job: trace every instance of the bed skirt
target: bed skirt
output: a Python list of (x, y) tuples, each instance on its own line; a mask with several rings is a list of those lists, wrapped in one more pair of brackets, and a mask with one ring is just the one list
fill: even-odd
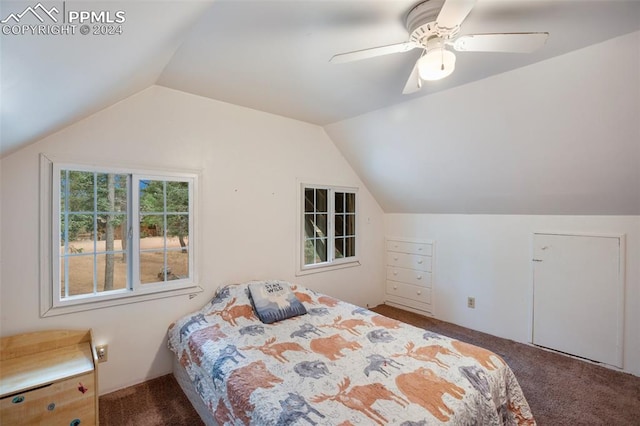
[(174, 357), (173, 368), (173, 374), (184, 393), (206, 426), (218, 426), (217, 423), (196, 390), (187, 372), (176, 357)]

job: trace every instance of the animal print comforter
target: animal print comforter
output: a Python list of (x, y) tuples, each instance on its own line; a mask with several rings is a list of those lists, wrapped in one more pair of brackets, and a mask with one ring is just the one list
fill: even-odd
[(535, 425), (530, 409), (511, 370), (500, 357), (490, 351), (390, 319), (370, 311), (300, 287), (291, 286), (307, 310), (308, 314), (270, 324), (262, 324), (254, 314), (245, 284), (222, 287), (211, 301), (199, 311), (183, 318), (170, 326), (168, 344), (190, 376), (198, 393), (219, 425), (364, 425), (375, 424), (426, 425), (435, 424), (468, 425)]

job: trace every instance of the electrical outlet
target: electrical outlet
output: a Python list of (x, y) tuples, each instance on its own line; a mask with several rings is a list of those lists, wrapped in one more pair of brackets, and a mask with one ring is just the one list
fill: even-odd
[(475, 298), (473, 297), (468, 297), (468, 300), (467, 304), (468, 308), (475, 309)]
[(98, 363), (107, 362), (108, 358), (108, 345), (104, 344), (106, 345), (102, 345), (96, 346), (96, 353), (98, 357)]

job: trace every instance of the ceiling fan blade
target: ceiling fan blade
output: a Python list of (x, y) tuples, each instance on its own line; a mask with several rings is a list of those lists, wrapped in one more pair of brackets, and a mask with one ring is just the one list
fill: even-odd
[(477, 0), (446, 0), (436, 19), (436, 24), (439, 28), (451, 30), (461, 25), (464, 20), (468, 15), (474, 6)]
[(458, 51), (497, 52), (504, 52), (527, 53), (532, 52), (542, 47), (550, 34), (546, 32), (538, 32), (536, 33), (508, 33), (486, 34), (475, 34), (462, 36), (456, 39), (453, 45), (454, 49)]
[(419, 46), (410, 40), (409, 42), (400, 43), (366, 49), (333, 55), (329, 62), (334, 63), (341, 63), (354, 61), (390, 54), (395, 53), (406, 52)]
[(420, 90), (422, 87), (422, 82), (419, 76), (418, 71), (418, 62), (416, 62), (404, 88), (402, 94), (410, 94)]

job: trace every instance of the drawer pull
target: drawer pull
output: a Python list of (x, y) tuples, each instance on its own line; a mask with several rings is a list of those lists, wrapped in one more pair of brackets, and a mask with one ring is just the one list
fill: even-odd
[(80, 419), (75, 419), (70, 422), (70, 426), (76, 426), (80, 425), (81, 422)]
[(420, 247), (419, 246), (418, 251), (422, 251), (422, 247)]
[(47, 410), (49, 411), (53, 411), (55, 408), (55, 403), (51, 403), (47, 406)]
[(25, 396), (17, 396), (13, 398), (12, 401), (13, 404), (18, 404), (23, 402), (25, 398), (23, 397)]
[(393, 289), (396, 290), (397, 290), (397, 286), (393, 286)]
[(417, 263), (419, 264), (422, 264), (423, 262), (423, 260), (421, 259), (420, 260), (419, 259)]
[(393, 273), (394, 276), (398, 274), (398, 272), (394, 270)]
[(421, 295), (421, 291), (417, 291), (417, 295)]
[(395, 256), (392, 258), (396, 261), (399, 259), (397, 258), (399, 257)]
[(416, 279), (421, 280), (422, 279), (422, 275), (420, 275), (416, 277), (418, 278)]
[(79, 391), (83, 394), (87, 392), (89, 390), (80, 382), (79, 381), (78, 387), (78, 391)]

